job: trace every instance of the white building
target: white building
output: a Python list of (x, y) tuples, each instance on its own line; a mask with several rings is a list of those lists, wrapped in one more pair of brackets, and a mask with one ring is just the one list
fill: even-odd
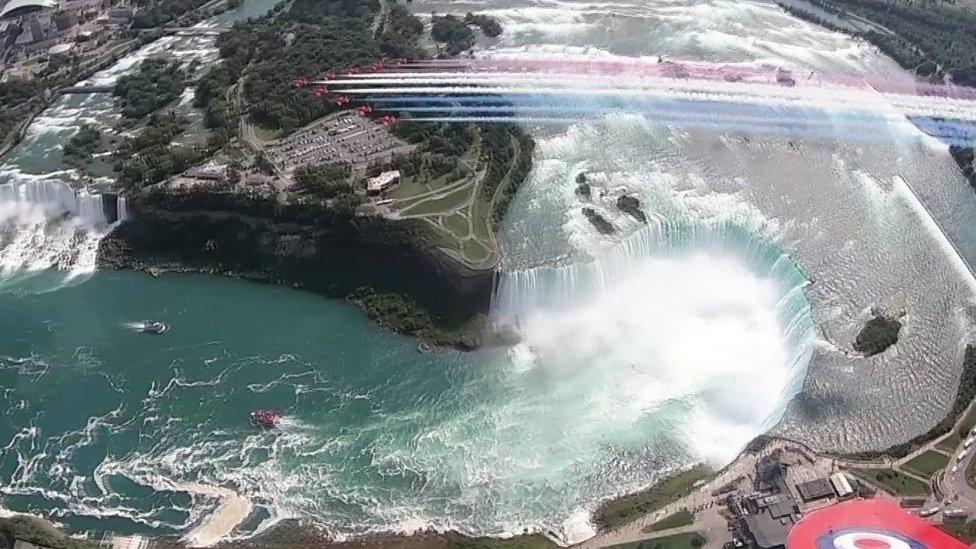
[(367, 194), (372, 195), (377, 195), (384, 192), (398, 183), (402, 177), (398, 170), (382, 172), (379, 176), (371, 178), (367, 180)]
[(853, 490), (848, 480), (844, 474), (840, 472), (830, 475), (829, 479), (838, 497), (843, 498), (852, 494)]

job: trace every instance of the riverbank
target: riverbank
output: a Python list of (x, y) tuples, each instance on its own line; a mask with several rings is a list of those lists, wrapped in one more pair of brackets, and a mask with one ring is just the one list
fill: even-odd
[(140, 198), (128, 202), (128, 219), (99, 243), (96, 263), (100, 269), (135, 269), (158, 275), (167, 273), (198, 272), (216, 274), (306, 289), (333, 298), (347, 299), (360, 305), (375, 321), (399, 333), (417, 337), (428, 343), (468, 350), (480, 347), (485, 338), (483, 317), (489, 308), (494, 271), (475, 271), (419, 242), (418, 228), (411, 221), (393, 221), (339, 211), (315, 200), (283, 205), (271, 196), (248, 196), (230, 187), (184, 190), (164, 183)]

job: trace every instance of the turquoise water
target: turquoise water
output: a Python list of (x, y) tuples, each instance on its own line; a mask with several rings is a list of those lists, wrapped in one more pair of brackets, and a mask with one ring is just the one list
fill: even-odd
[[(184, 532), (208, 505), (166, 488), (168, 482), (197, 481), (240, 489), (266, 507), (253, 520), (269, 516), (314, 516), (336, 531), (353, 533), (419, 518), (445, 526), (451, 521), (476, 530), (512, 527), (527, 517), (557, 517), (566, 505), (557, 495), (578, 499), (609, 491), (622, 481), (638, 482), (648, 474), (613, 462), (622, 455), (661, 468), (689, 458), (668, 419), (691, 407), (689, 402), (674, 401), (634, 423), (615, 421), (580, 427), (576, 419), (587, 414), (587, 382), (542, 368), (527, 372), (506, 366), (501, 350), (465, 355), (450, 350), (420, 355), (414, 341), (377, 329), (352, 306), (292, 290), (205, 276), (173, 276), (156, 279), (138, 273), (98, 273), (83, 282), (41, 293), (11, 292), (0, 294), (0, 406), (7, 411), (0, 423), (0, 474), (4, 506), (23, 511), (50, 512), (71, 528), (162, 534)], [(287, 416), (284, 428), (270, 433), (248, 425), (247, 412), (256, 408), (281, 409)], [(170, 323), (171, 331), (161, 336), (142, 335), (127, 326), (148, 317)], [(620, 478), (609, 482), (599, 474), (618, 467)], [(60, 279), (56, 273), (41, 273), (40, 279)], [(577, 429), (587, 444), (571, 439)]]

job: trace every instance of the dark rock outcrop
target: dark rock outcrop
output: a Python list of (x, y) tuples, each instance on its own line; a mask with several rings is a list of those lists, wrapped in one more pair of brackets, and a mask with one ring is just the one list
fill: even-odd
[[(464, 330), (489, 309), (493, 270), (473, 271), (424, 243), (422, 234), (412, 223), (343, 214), (319, 203), (280, 205), (272, 199), (245, 197), (237, 192), (196, 191), (157, 191), (129, 202), (129, 218), (99, 243), (98, 267), (111, 269), (130, 268), (153, 272), (205, 272), (300, 287), (331, 297), (344, 298), (367, 286), (371, 292), (401, 296), (411, 312), (385, 325), (397, 331), (426, 338), (439, 343), (467, 347), (475, 338)], [(418, 316), (413, 309), (422, 309), (442, 333), (418, 333), (429, 325), (414, 321)], [(372, 313), (388, 309), (378, 306)]]
[(640, 202), (637, 198), (624, 195), (619, 197), (617, 201), (617, 208), (645, 224), (648, 222), (646, 216), (640, 209)]
[(583, 213), (594, 227), (602, 234), (608, 235), (616, 232), (615, 227), (601, 215), (592, 208), (582, 208)]

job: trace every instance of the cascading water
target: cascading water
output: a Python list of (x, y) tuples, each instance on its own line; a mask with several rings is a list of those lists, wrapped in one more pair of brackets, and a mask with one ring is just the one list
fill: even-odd
[[(525, 367), (589, 369), (596, 377), (614, 376), (615, 382), (598, 386), (631, 386), (635, 389), (612, 394), (616, 407), (651, 410), (677, 400), (689, 403), (689, 415), (672, 417), (674, 428), (686, 431), (679, 439), (690, 455), (717, 465), (729, 461), (750, 438), (771, 427), (780, 417), (790, 399), (801, 389), (814, 339), (814, 325), (803, 290), (807, 279), (782, 250), (732, 221), (709, 226), (693, 221), (674, 222), (652, 216), (648, 225), (591, 258), (559, 265), (510, 270), (501, 274), (492, 302), (492, 321), (502, 331), (514, 329), (522, 339), (511, 354)], [(754, 396), (747, 402), (728, 397), (747, 391)]]
[(0, 273), (5, 278), (22, 271), (31, 272), (52, 268), (67, 271), (71, 277), (94, 270), (98, 242), (107, 232), (112, 221), (106, 217), (102, 196), (83, 189), (74, 189), (59, 180), (16, 180), (0, 186)]
[[(127, 217), (125, 197), (100, 194), (105, 183), (112, 183), (112, 177), (97, 178), (93, 184), (64, 162), (62, 151), (66, 142), (84, 125), (93, 125), (104, 133), (113, 133), (112, 123), (120, 117), (115, 98), (109, 94), (79, 94), (60, 97), (31, 123), (22, 143), (9, 153), (0, 169), (0, 285), (11, 286), (25, 275), (48, 269), (66, 270), (69, 279), (95, 270), (98, 241), (109, 232), (112, 224)], [(150, 56), (162, 53), (181, 59), (205, 61), (217, 57), (212, 37), (170, 37), (161, 38), (135, 51), (80, 84), (110, 85)]]

